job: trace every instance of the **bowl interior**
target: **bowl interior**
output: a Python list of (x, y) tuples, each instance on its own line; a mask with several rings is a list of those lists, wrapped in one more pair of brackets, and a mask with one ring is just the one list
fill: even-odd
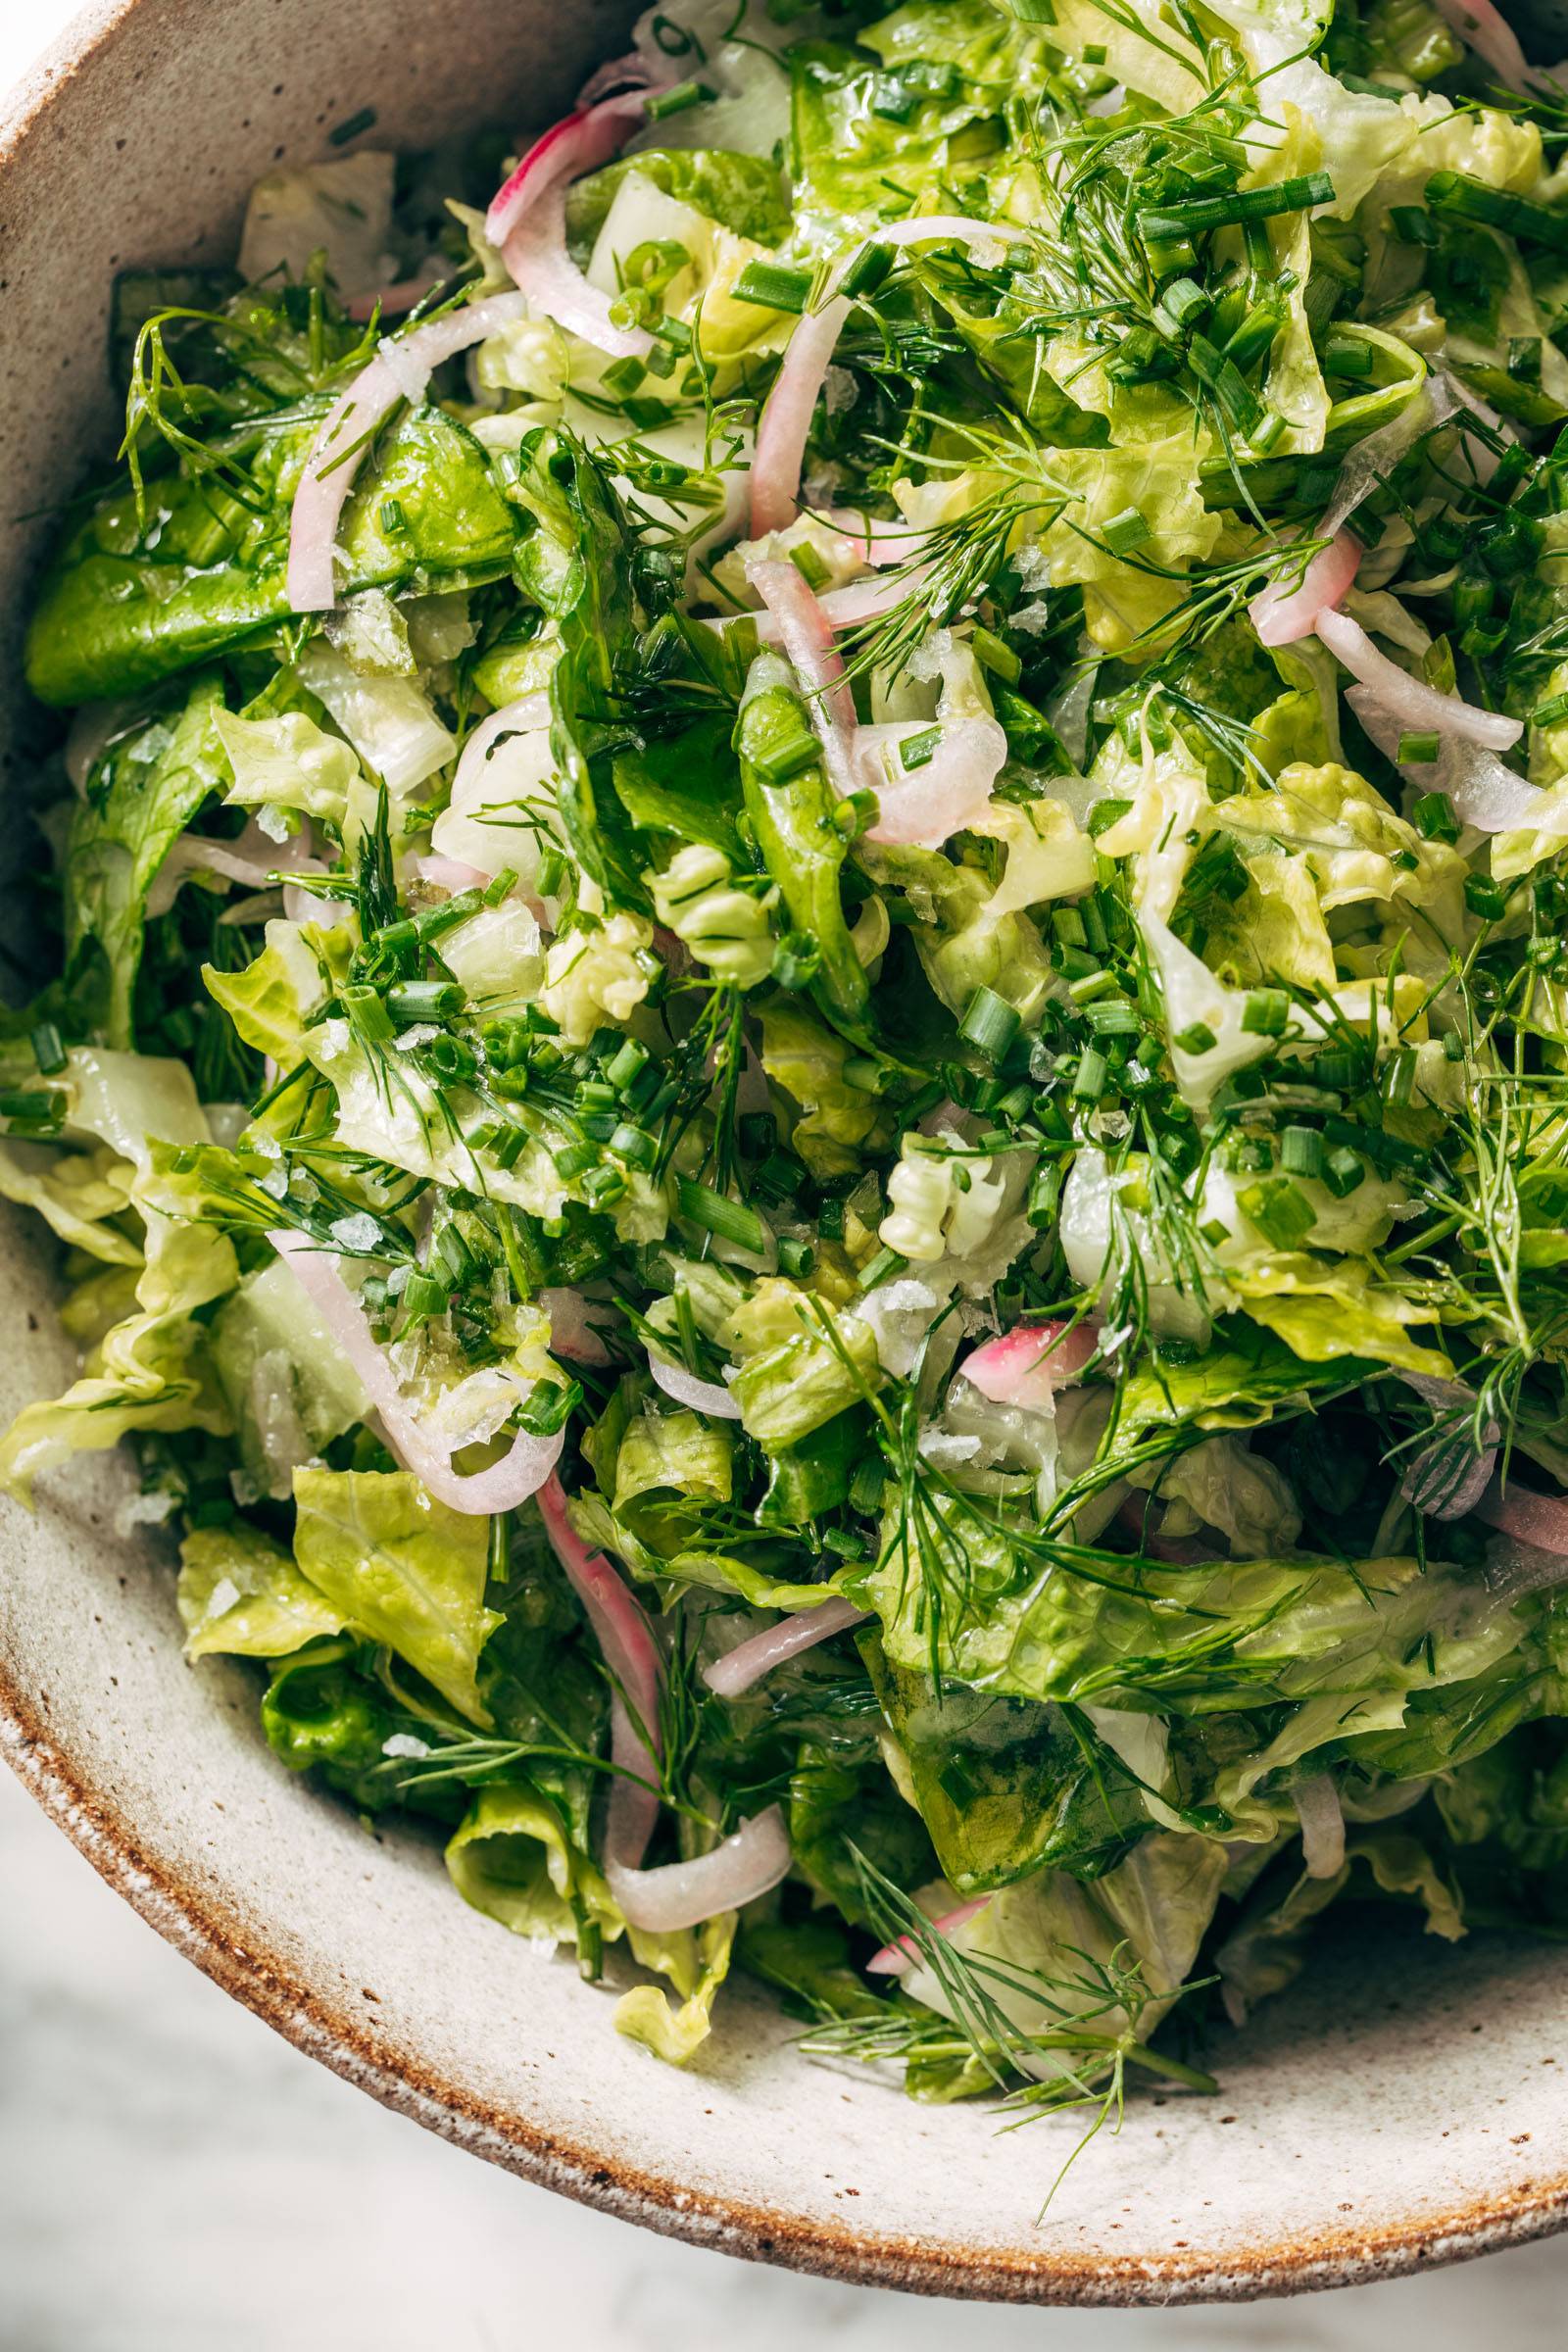
[[(922, 2110), (875, 2081), (806, 2064), (772, 2004), (738, 1987), (698, 2064), (675, 2074), (612, 2033), (608, 2000), (459, 1901), (434, 1851), (398, 1836), (374, 1836), (279, 1768), (262, 1742), (243, 1671), (181, 1663), (168, 1563), (152, 1544), (114, 1533), (124, 1469), (101, 1461), (55, 1483), (35, 1519), (0, 1504), (0, 1730), (16, 1764), (101, 1869), (202, 1966), (306, 2047), (384, 2099), (528, 2177), (699, 2241), (856, 2278), (954, 2293), (1114, 2302), (1245, 2293), (1345, 2280), (1535, 2233), (1561, 2221), (1568, 2189), (1568, 2065), (1557, 2062), (1560, 1965), (1553, 1951), (1343, 1938), (1300, 1992), (1211, 2051), (1221, 2097), (1136, 2101), (1119, 2142), (1103, 2134), (1070, 2177), (1043, 2230), (1034, 2217), (1076, 2129), (1069, 2120), (1004, 2136), (973, 2107)], [(248, 185), (276, 160), (318, 158), (331, 124), (373, 106), (373, 141), (414, 148), (494, 118), (539, 122), (559, 112), (588, 66), (617, 49), (633, 10), (596, 0), (245, 0), (195, 10), (180, 0), (112, 0), (89, 11), (0, 129), (0, 470), (9, 512), (0, 543), (0, 750), (10, 793), (23, 794), (40, 734), (19, 686), (18, 623), (55, 502), (114, 432), (104, 337), (111, 279), (120, 267), (221, 256), (231, 248)], [(30, 1222), (0, 1215), (7, 1314), (0, 1413), (61, 1386), (74, 1368), (53, 1313), (54, 1266)]]

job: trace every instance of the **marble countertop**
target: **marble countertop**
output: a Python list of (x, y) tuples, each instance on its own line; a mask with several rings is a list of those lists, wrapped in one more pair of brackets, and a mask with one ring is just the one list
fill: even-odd
[[(1391, 2338), (1454, 2352), (1501, 2329), (1516, 2352), (1561, 2344), (1568, 2288), (1568, 2238), (1397, 2284), (1268, 2305), (1127, 2314), (1031, 2312), (927, 2303), (756, 2268), (659, 2239), (504, 2177), (380, 2108), (294, 2051), (160, 1942), (0, 1771), (0, 2352), (394, 2352), (438, 2344), (443, 2352), (499, 2352), (557, 2343), (602, 2352), (650, 2352), (731, 2341), (751, 2352), (791, 2352), (811, 2339), (848, 2352), (937, 2352), (960, 2327), (966, 2352), (1011, 2352), (1049, 2340), (1053, 2352), (1218, 2352), (1243, 2345), (1263, 2352), (1378, 2352)], [(32, 0), (29, 8), (0, 11), (0, 89), (71, 20), (72, 0)]]
[(1053, 2352), (1379, 2352), (1391, 2340), (1460, 2352), (1503, 2328), (1512, 2352), (1559, 2346), (1568, 2281), (1568, 2238), (1399, 2283), (1264, 2305), (1123, 2314), (952, 2307), (773, 2272), (669, 2242), (517, 2182), (396, 2117), (294, 2051), (158, 1939), (0, 1770), (0, 2352), (503, 2352), (561, 2343), (595, 2352), (651, 2352), (730, 2342), (749, 2352), (794, 2352), (809, 2341), (852, 2352), (934, 2352), (961, 2328), (965, 2352), (1019, 2352), (1048, 2340)]

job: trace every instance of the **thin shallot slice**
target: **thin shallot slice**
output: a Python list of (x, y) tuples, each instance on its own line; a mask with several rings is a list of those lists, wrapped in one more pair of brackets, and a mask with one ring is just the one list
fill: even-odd
[(421, 401), (436, 367), (527, 314), (527, 302), (521, 293), (497, 295), (423, 322), (395, 341), (383, 341), (377, 354), (332, 404), (307, 457), (291, 509), (287, 589), (291, 609), (297, 612), (327, 611), (337, 602), (334, 558), (339, 521), (365, 450), (377, 427), (401, 400)]
[(1291, 1792), (1300, 1822), (1304, 1867), (1307, 1877), (1320, 1880), (1334, 1877), (1345, 1864), (1346, 1827), (1337, 1788), (1329, 1773), (1321, 1773), (1298, 1785)]
[(861, 783), (875, 791), (879, 811), (865, 838), (882, 845), (937, 849), (956, 832), (980, 823), (990, 807), (995, 783), (1007, 758), (1006, 734), (994, 718), (977, 714), (943, 720), (922, 763), (908, 769), (903, 766), (903, 746), (915, 731), (903, 724), (859, 727), (854, 740)]
[(729, 1390), (720, 1384), (707, 1381), (662, 1358), (651, 1347), (648, 1350), (649, 1368), (656, 1385), (677, 1403), (719, 1419), (740, 1420), (740, 1409)]
[(870, 243), (901, 246), (923, 242), (957, 243), (982, 253), (993, 249), (999, 260), (1005, 249), (1006, 232), (997, 224), (955, 215), (934, 215), (881, 224), (870, 238), (858, 240), (834, 272), (834, 291), (819, 309), (804, 316), (795, 329), (760, 418), (752, 465), (751, 537), (788, 527), (799, 511), (800, 484), (811, 419), (839, 336), (852, 309), (851, 299), (835, 289), (856, 258)]
[(842, 1596), (834, 1595), (816, 1605), (782, 1617), (773, 1625), (744, 1641), (703, 1670), (703, 1678), (710, 1690), (724, 1698), (737, 1698), (785, 1662), (848, 1629), (868, 1622), (870, 1614)]
[(558, 122), (532, 145), (493, 200), (486, 217), (486, 235), (501, 251), (516, 284), (541, 314), (612, 358), (645, 358), (653, 341), (646, 329), (617, 326), (611, 318), (611, 297), (591, 283), (569, 256), (566, 240), (565, 190), (570, 181), (611, 162), (646, 120), (645, 91), (633, 90), (600, 100)]
[(754, 1900), (779, 1885), (791, 1868), (792, 1852), (782, 1813), (776, 1803), (751, 1818), (708, 1854), (644, 1871), (611, 1858), (605, 1875), (612, 1893), (630, 1926), (652, 1934), (670, 1934), (694, 1927)]
[(974, 1349), (958, 1368), (960, 1375), (992, 1401), (1046, 1413), (1053, 1412), (1055, 1395), (1079, 1379), (1099, 1348), (1099, 1333), (1087, 1324), (1020, 1325)]
[(269, 1237), (353, 1365), (376, 1412), (392, 1451), (436, 1498), (460, 1512), (487, 1515), (514, 1508), (540, 1489), (562, 1453), (564, 1434), (543, 1438), (519, 1431), (505, 1457), (483, 1470), (467, 1475), (455, 1470), (451, 1448), (431, 1439), (406, 1399), (387, 1356), (374, 1340), (357, 1298), (343, 1279), (338, 1256), (292, 1230), (273, 1229)]
[(1474, 1506), (1475, 1515), (1520, 1543), (1568, 1559), (1568, 1500), (1512, 1486), (1504, 1487), (1500, 1479), (1494, 1477)]
[(1344, 613), (1324, 610), (1315, 627), (1319, 638), (1391, 717), (1406, 730), (1458, 738), (1500, 753), (1513, 747), (1523, 732), (1523, 722), (1502, 713), (1482, 710), (1416, 680), (1376, 649), (1360, 626)]
[(591, 1551), (570, 1524), (564, 1491), (554, 1472), (538, 1492), (538, 1507), (550, 1543), (588, 1618), (612, 1681), (612, 1760), (616, 1768), (607, 1815), (606, 1849), (609, 1864), (635, 1876), (657, 1819), (662, 1747), (661, 1715), (663, 1664), (646, 1612), (605, 1554)]
[(1276, 579), (1253, 600), (1248, 609), (1258, 638), (1267, 648), (1292, 644), (1312, 634), (1324, 610), (1336, 608), (1354, 581), (1362, 555), (1361, 545), (1348, 529), (1338, 527), (1309, 562), (1297, 586), (1288, 590)]
[(829, 782), (840, 800), (851, 798), (859, 786), (856, 748), (857, 714), (843, 664), (816, 595), (793, 562), (777, 560), (755, 560), (748, 567), (748, 576), (775, 622), (783, 650), (807, 691), (808, 716), (822, 746)]
[(1504, 85), (1518, 94), (1528, 94), (1533, 76), (1518, 38), (1493, 0), (1433, 0), (1437, 10), (1461, 38), (1491, 68)]
[(169, 912), (184, 884), (197, 872), (210, 872), (256, 892), (270, 888), (275, 873), (326, 874), (328, 867), (315, 856), (309, 823), (283, 842), (273, 842), (252, 819), (237, 838), (225, 842), (184, 833), (172, 844), (147, 893), (146, 911), (150, 918)]
[[(904, 1975), (920, 1957), (918, 1940), (912, 1936), (905, 1936), (879, 1950), (866, 1964), (866, 1973), (877, 1975)], [(930, 1932), (949, 1938), (960, 1928), (987, 1908), (992, 1898), (988, 1893), (966, 1901), (929, 1922)]]

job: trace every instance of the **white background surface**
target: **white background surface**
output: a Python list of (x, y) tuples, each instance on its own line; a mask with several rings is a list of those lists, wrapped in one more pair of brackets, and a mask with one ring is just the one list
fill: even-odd
[[(815, 2342), (839, 2352), (1014, 2352), (1044, 2344), (1052, 2352), (1369, 2352), (1419, 2344), (1424, 2352), (1547, 2351), (1568, 2339), (1568, 2239), (1399, 2284), (1226, 2311), (1048, 2314), (926, 2303), (758, 2269), (654, 2238), (504, 2177), (382, 2110), (287, 2047), (159, 1941), (0, 1772), (0, 2352), (522, 2352), (797, 2351)], [(72, 0), (0, 0), (0, 89), (70, 21)], [(262, 0), (188, 0), (189, 6), (250, 7)]]

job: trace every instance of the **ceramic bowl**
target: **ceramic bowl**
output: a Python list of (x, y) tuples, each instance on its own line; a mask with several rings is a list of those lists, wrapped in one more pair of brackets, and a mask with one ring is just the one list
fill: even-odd
[[(1568, 2057), (1562, 2056), (1562, 1960), (1553, 1949), (1345, 1940), (1315, 1962), (1307, 1984), (1213, 2051), (1220, 2097), (1137, 2101), (1118, 2142), (1103, 2134), (1071, 2175), (1043, 2229), (1035, 2216), (1073, 2132), (1060, 2122), (1003, 2136), (977, 2108), (920, 2109), (882, 2083), (803, 2061), (769, 2001), (741, 1987), (725, 1997), (715, 2037), (690, 2071), (668, 2071), (612, 2032), (609, 1999), (460, 1902), (433, 1849), (365, 1829), (275, 1764), (257, 1732), (254, 1692), (243, 1671), (182, 1664), (168, 1558), (114, 1532), (125, 1468), (103, 1460), (56, 1483), (35, 1520), (7, 1505), (0, 1521), (0, 1738), (26, 1784), (111, 1883), (198, 1965), (298, 2045), (394, 2108), (522, 2177), (690, 2241), (860, 2281), (972, 2297), (1112, 2304), (1247, 2296), (1384, 2276), (1538, 2235), (1568, 2219)], [(14, 101), (0, 133), (0, 464), (8, 519), (0, 540), (0, 734), (9, 791), (22, 792), (36, 726), (19, 688), (18, 624), (50, 522), (28, 518), (113, 442), (105, 323), (116, 270), (230, 252), (248, 185), (274, 162), (318, 158), (329, 126), (371, 105), (379, 140), (414, 147), (499, 114), (523, 125), (558, 114), (590, 64), (614, 52), (632, 8), (585, 0), (98, 0)], [(54, 1318), (55, 1267), (36, 1227), (5, 1212), (0, 1414), (63, 1385), (74, 1367)], [(24, 938), (24, 908), (8, 917), (7, 946)]]

